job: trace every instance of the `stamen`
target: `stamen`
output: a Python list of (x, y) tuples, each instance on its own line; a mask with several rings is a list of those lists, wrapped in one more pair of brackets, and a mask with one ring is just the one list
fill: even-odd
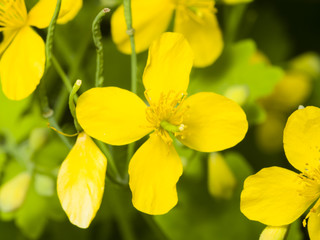
[(156, 131), (158, 130), (158, 134), (163, 135), (163, 139), (167, 142), (172, 142), (171, 138), (166, 133), (170, 132), (176, 136), (180, 136), (186, 127), (183, 123), (183, 119), (185, 112), (189, 109), (183, 103), (187, 95), (185, 92), (178, 92), (172, 91), (161, 93), (158, 102), (152, 101), (148, 92), (150, 91), (145, 91), (145, 96), (151, 106), (146, 109), (146, 118)]
[(78, 135), (80, 134), (78, 132), (74, 134), (68, 134), (58, 130), (57, 129), (53, 127), (48, 123), (48, 127), (55, 131), (56, 132), (64, 136), (69, 137), (74, 137)]

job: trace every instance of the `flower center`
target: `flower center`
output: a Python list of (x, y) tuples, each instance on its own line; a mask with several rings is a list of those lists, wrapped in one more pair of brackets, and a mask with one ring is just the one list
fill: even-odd
[(319, 167), (312, 169), (306, 168), (304, 172), (300, 174), (300, 177), (303, 181), (303, 189), (301, 193), (300, 194), (306, 197), (315, 197), (320, 195), (320, 172)]
[[(320, 164), (317, 168), (313, 168), (312, 170), (308, 168), (308, 164), (306, 164), (307, 166), (304, 172), (299, 175), (302, 180), (302, 184), (303, 184), (302, 188), (299, 194), (307, 198), (315, 198), (319, 197), (320, 193), (320, 168), (319, 170)], [(320, 205), (320, 198), (316, 203), (310, 210), (303, 222), (304, 227), (306, 224), (306, 220), (310, 215), (311, 213), (316, 212), (318, 208)]]
[(147, 119), (151, 125), (152, 128), (162, 137), (165, 142), (169, 143), (173, 142), (169, 134), (170, 133), (174, 134), (174, 136), (182, 135), (183, 130), (187, 127), (183, 123), (183, 116), (188, 107), (183, 106), (183, 102), (187, 94), (182, 92), (177, 93), (173, 91), (166, 93), (161, 93), (158, 102), (153, 102), (148, 95), (146, 90), (145, 95), (150, 105), (147, 109), (146, 112)]
[(24, 0), (0, 0), (0, 31), (9, 30), (13, 30), (19, 28), (20, 28), (26, 24), (27, 20), (27, 12)]

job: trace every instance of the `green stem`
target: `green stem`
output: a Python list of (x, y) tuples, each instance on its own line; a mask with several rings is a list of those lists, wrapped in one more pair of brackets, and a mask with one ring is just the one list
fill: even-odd
[(46, 54), (46, 69), (47, 71), (51, 64), (52, 52), (53, 42), (53, 38), (55, 30), (56, 24), (59, 14), (61, 6), (61, 1), (63, 0), (58, 0), (56, 6), (53, 17), (52, 18), (48, 28), (48, 31), (46, 39), (46, 48), (45, 46)]
[(142, 213), (141, 214), (145, 221), (153, 231), (156, 235), (158, 239), (165, 240), (169, 239), (165, 234), (163, 231), (155, 221), (153, 216)]
[(74, 99), (76, 95), (77, 92), (81, 86), (82, 82), (81, 80), (77, 80), (75, 83), (69, 96), (69, 105), (70, 111), (72, 115), (74, 120), (74, 124), (77, 131), (77, 132), (81, 132), (82, 130), (81, 126), (80, 125), (77, 120), (76, 114), (76, 110)]
[(93, 39), (96, 47), (97, 57), (97, 63), (95, 81), (95, 87), (100, 87), (102, 86), (104, 81), (103, 70), (103, 50), (102, 37), (100, 28), (100, 24), (102, 20), (102, 19), (106, 14), (110, 12), (110, 9), (106, 8), (102, 9), (104, 10), (101, 10), (94, 20), (92, 25), (92, 29)]
[[(54, 117), (52, 116), (51, 115), (48, 119), (50, 126), (51, 126), (58, 130), (58, 131), (62, 131), (58, 124), (57, 123)], [(57, 133), (57, 134), (60, 138), (65, 144), (70, 150), (72, 148), (72, 144), (70, 142), (68, 138), (61, 134)]]
[[(137, 93), (137, 59), (135, 47), (134, 34), (134, 30), (132, 26), (132, 17), (131, 4), (131, 0), (123, 0), (124, 10), (125, 19), (127, 27), (127, 33), (129, 36), (131, 48), (131, 90), (133, 93)], [(127, 158), (127, 166), (133, 154), (135, 146), (135, 143), (131, 143), (128, 147)]]
[(132, 21), (131, 4), (131, 0), (125, 0), (123, 1), (124, 7), (124, 12), (127, 28), (127, 34), (129, 35), (131, 48), (131, 90), (133, 93), (137, 93), (137, 58), (135, 48), (134, 34), (134, 30), (132, 26)]
[(224, 8), (224, 25), (225, 31), (224, 33), (225, 45), (228, 45), (235, 41), (239, 28), (239, 24), (241, 23), (241, 19), (246, 9), (247, 5), (248, 4), (238, 4), (240, 5), (231, 6), (225, 5)]
[(56, 70), (58, 74), (61, 78), (63, 82), (69, 93), (71, 93), (72, 89), (72, 86), (70, 80), (67, 75), (63, 70), (61, 66), (54, 55), (52, 57), (52, 61), (53, 65)]
[(110, 185), (108, 189), (110, 194), (109, 196), (109, 200), (111, 203), (112, 207), (112, 211), (118, 223), (121, 235), (123, 240), (132, 240), (136, 239), (135, 236), (133, 229), (133, 224), (131, 224), (131, 220), (125, 207), (126, 202), (124, 202), (123, 194), (119, 193), (120, 189)]
[[(108, 148), (104, 143), (99, 141), (95, 141), (98, 146), (105, 155), (107, 157), (108, 161), (108, 168), (111, 168), (111, 171), (115, 174), (113, 175), (117, 177), (116, 178), (114, 182), (122, 185), (126, 185), (127, 184), (126, 182), (122, 180), (121, 176), (117, 168), (113, 157)], [(108, 174), (108, 171), (107, 172)]]

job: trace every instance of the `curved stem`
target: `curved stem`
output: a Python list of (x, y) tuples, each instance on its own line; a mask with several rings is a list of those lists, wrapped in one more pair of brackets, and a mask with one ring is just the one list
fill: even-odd
[(95, 81), (95, 87), (100, 87), (102, 86), (104, 81), (103, 70), (104, 70), (103, 65), (103, 50), (102, 37), (100, 28), (100, 24), (102, 20), (102, 19), (106, 14), (110, 12), (110, 9), (106, 8), (103, 9), (103, 10), (99, 12), (99, 13), (94, 20), (92, 25), (92, 29), (93, 39), (96, 47), (97, 57), (97, 63)]

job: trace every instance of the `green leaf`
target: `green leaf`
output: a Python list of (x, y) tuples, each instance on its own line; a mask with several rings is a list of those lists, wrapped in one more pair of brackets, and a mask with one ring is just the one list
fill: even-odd
[[(256, 101), (262, 97), (271, 94), (276, 84), (283, 76), (283, 72), (281, 68), (267, 64), (263, 62), (255, 63), (251, 59), (257, 51), (255, 44), (252, 40), (244, 40), (233, 45), (225, 50), (223, 54), (215, 64), (208, 68), (203, 70), (195, 69), (191, 76), (191, 80), (188, 92), (191, 94), (198, 92), (209, 91), (224, 95), (229, 95), (230, 89), (237, 87), (242, 87), (245, 91), (243, 94), (248, 96), (243, 106), (251, 105), (256, 104)], [(255, 117), (257, 117), (260, 121), (261, 115), (256, 116), (252, 115), (253, 119), (248, 119), (256, 122)]]

